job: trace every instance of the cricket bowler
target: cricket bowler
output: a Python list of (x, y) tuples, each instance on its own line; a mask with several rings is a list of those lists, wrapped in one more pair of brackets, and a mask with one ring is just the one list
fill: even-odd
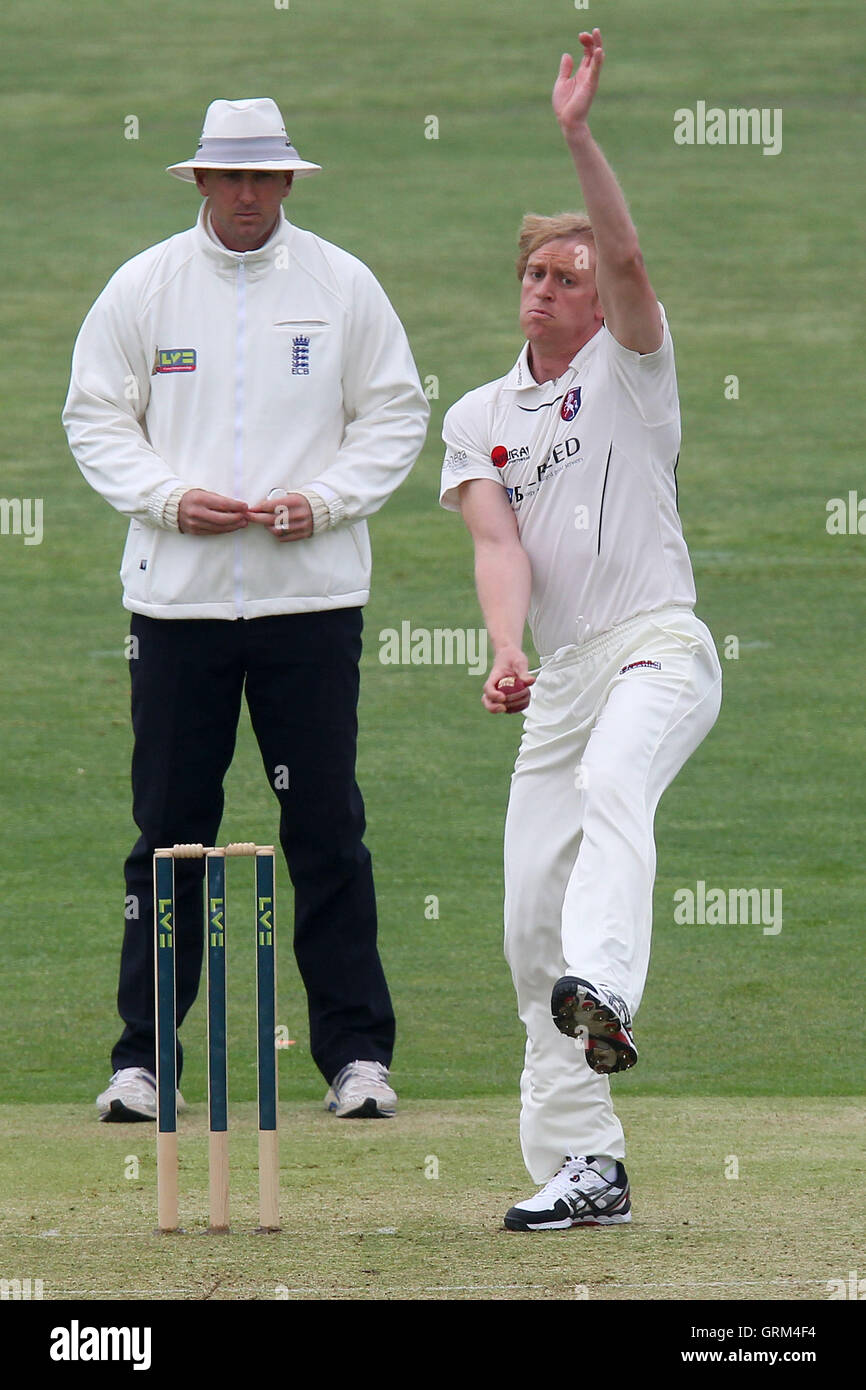
[[(441, 504), (461, 513), (474, 539), (476, 587), (495, 656), (482, 696), (489, 713), (527, 711), (512, 781), (505, 828), (505, 948), (526, 1033), (520, 1131), (524, 1162), (540, 1191), (508, 1210), (504, 1226), (518, 1232), (625, 1223), (632, 1219), (623, 1130), (613, 1110), (608, 1075), (634, 1067), (638, 1057), (632, 1021), (641, 999), (649, 962), (655, 865), (654, 814), (662, 794), (715, 723), (721, 700), (721, 670), (711, 634), (692, 609), (697, 595), (678, 513), (676, 473), (681, 433), (673, 344), (665, 314), (652, 288), (623, 194), (587, 124), (604, 58), (600, 31), (581, 34), (582, 61), (564, 54), (553, 93), (554, 111), (574, 162), (587, 215), (526, 216), (519, 239), (520, 323), (527, 342), (508, 374), (465, 395), (445, 415)], [(526, 621), (542, 663), (534, 678), (522, 646)]]

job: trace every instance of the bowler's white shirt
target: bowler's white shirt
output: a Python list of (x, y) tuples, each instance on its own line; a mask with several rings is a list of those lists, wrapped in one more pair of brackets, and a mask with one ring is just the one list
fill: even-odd
[(507, 490), (532, 570), (532, 589), (528, 619), (535, 646), (541, 656), (589, 639), (637, 615), (675, 604), (693, 606), (695, 594), (691, 565), (678, 514), (676, 472), (681, 433), (673, 344), (662, 306), (664, 341), (656, 352), (643, 355), (621, 346), (604, 325), (581, 350), (558, 380), (537, 384), (528, 367), (528, 343), (508, 375), (465, 394), (446, 414), (442, 431), (446, 447), (439, 501), (446, 509), (459, 510), (458, 487), (472, 478), (490, 478)]

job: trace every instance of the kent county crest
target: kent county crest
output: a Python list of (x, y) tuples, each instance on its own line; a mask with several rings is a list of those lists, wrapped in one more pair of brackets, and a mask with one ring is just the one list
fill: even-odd
[(569, 421), (573, 420), (579, 411), (581, 400), (581, 387), (577, 387), (569, 390), (565, 395), (561, 409), (561, 418), (565, 421)]

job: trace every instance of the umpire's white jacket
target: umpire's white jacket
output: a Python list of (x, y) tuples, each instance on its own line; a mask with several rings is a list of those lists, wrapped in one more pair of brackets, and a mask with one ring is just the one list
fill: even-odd
[[(371, 559), (366, 517), (378, 509), (408, 473), (423, 443), (429, 410), (402, 326), (374, 275), (356, 257), (281, 218), (272, 238), (261, 249), (239, 254), (220, 245), (204, 224), (204, 205), (196, 226), (145, 251), (119, 268), (88, 314), (75, 344), (70, 388), (63, 417), (72, 452), (89, 483), (131, 521), (121, 568), (125, 608), (159, 618), (243, 618), (362, 605), (369, 597)], [(317, 534), (305, 541), (281, 543), (259, 524), (222, 537), (180, 534), (175, 516), (182, 488), (200, 487), (253, 504), (274, 489), (313, 491), (320, 498)]]

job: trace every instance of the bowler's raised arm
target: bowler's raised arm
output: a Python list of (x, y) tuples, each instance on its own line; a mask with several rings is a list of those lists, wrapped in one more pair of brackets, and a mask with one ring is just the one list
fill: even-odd
[(573, 159), (587, 212), (593, 227), (597, 254), (596, 283), (608, 330), (623, 346), (643, 354), (655, 352), (663, 342), (663, 330), (657, 301), (645, 268), (636, 230), (617, 180), (588, 127), (588, 115), (597, 91), (604, 55), (600, 30), (594, 29), (592, 33), (580, 33), (584, 56), (576, 67), (571, 54), (563, 54), (552, 98), (554, 112)]

